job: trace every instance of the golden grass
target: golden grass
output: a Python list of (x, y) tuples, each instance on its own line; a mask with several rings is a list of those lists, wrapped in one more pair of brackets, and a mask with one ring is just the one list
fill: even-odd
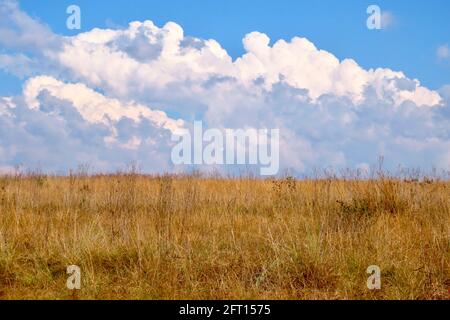
[[(66, 266), (76, 264), (82, 269), (82, 289), (76, 294), (79, 299), (450, 299), (450, 183), (443, 181), (404, 181), (392, 179), (359, 180), (322, 179), (298, 181), (291, 179), (274, 180), (202, 178), (195, 176), (172, 176), (148, 177), (136, 174), (119, 174), (108, 176), (83, 176), (55, 177), (39, 175), (0, 177), (0, 299), (69, 299), (73, 296), (66, 287)], [(382, 272), (382, 290), (368, 291), (366, 270), (369, 265), (380, 265)]]

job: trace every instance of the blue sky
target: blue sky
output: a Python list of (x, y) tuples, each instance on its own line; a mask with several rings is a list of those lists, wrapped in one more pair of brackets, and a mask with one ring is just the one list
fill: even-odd
[[(173, 147), (172, 135), (191, 128), (193, 120), (201, 120), (207, 128), (275, 128), (280, 130), (280, 167), (299, 173), (309, 172), (314, 168), (369, 168), (381, 155), (390, 169), (399, 167), (450, 170), (450, 4), (449, 0), (419, 1), (368, 1), (362, 0), (286, 1), (230, 1), (59, 0), (0, 0), (0, 173), (21, 164), (63, 171), (87, 162), (101, 171), (113, 170), (127, 163), (138, 161), (147, 172), (176, 171), (171, 155)], [(381, 8), (384, 24), (382, 30), (369, 30), (366, 25), (368, 6), (374, 4)], [(81, 30), (67, 30), (68, 5), (78, 5), (81, 9)]]
[[(160, 26), (169, 21), (175, 21), (184, 28), (185, 34), (205, 39), (213, 38), (219, 41), (232, 57), (240, 56), (244, 51), (241, 40), (246, 33), (253, 31), (265, 32), (272, 40), (283, 39), (288, 40), (294, 36), (306, 37), (322, 49), (333, 52), (338, 58), (353, 58), (364, 68), (384, 67), (404, 71), (409, 78), (418, 78), (426, 86), (435, 89), (450, 82), (450, 64), (437, 60), (436, 51), (439, 46), (450, 42), (450, 2), (446, 0), (418, 1), (401, 0), (391, 1), (333, 0), (315, 1), (283, 0), (273, 1), (268, 0), (224, 1), (198, 0), (189, 1), (181, 0), (163, 1), (141, 0), (95, 0), (71, 0), (49, 1), (22, 1), (21, 6), (26, 12), (46, 23), (56, 32), (62, 34), (75, 34), (65, 27), (66, 9), (69, 4), (78, 4), (82, 10), (82, 31), (87, 31), (95, 27), (126, 26), (130, 21), (150, 19)], [(368, 30), (365, 26), (367, 17), (366, 8), (371, 4), (376, 4), (393, 14), (394, 22), (388, 29), (379, 31)], [(13, 82), (1, 87), (2, 93), (16, 89), (20, 82), (10, 77), (1, 79)]]

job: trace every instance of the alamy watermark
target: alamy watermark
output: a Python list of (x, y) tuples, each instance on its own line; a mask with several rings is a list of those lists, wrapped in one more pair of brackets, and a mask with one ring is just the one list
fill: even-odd
[(69, 16), (66, 21), (66, 27), (70, 30), (80, 30), (81, 28), (81, 10), (79, 6), (75, 5), (71, 5), (67, 7), (66, 12)]
[(193, 128), (193, 132), (187, 130), (184, 134), (178, 135), (172, 135), (172, 141), (178, 143), (172, 148), (171, 158), (174, 165), (258, 165), (260, 168), (260, 175), (267, 176), (277, 175), (279, 171), (279, 144), (280, 134), (279, 129), (257, 129), (253, 128), (241, 129), (218, 129), (212, 128), (204, 130), (202, 121), (195, 121)]
[(375, 265), (372, 265), (367, 268), (367, 273), (370, 274), (370, 275), (367, 281), (367, 288), (370, 290), (380, 290), (381, 288), (381, 271), (380, 267)]
[(375, 30), (373, 29), (380, 30), (382, 26), (381, 24), (383, 22), (381, 21), (382, 17), (381, 12), (381, 8), (377, 5), (370, 5), (367, 9), (367, 14), (371, 15), (368, 18), (366, 22), (367, 28), (370, 30)]
[(67, 271), (66, 271), (69, 276), (66, 281), (66, 285), (69, 290), (80, 290), (81, 288), (81, 270), (79, 266), (73, 265), (71, 265), (67, 267)]

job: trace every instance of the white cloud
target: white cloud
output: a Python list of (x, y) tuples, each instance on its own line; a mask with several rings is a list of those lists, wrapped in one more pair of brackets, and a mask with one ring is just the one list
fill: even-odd
[[(281, 161), (284, 168), (291, 167), (300, 172), (331, 165), (341, 167), (365, 167), (383, 154), (392, 167), (399, 165), (428, 167), (434, 165), (448, 169), (450, 102), (445, 87), (439, 93), (422, 86), (418, 80), (409, 78), (402, 72), (383, 68), (366, 70), (351, 59), (340, 60), (331, 53), (318, 48), (306, 38), (295, 37), (289, 41), (277, 40), (272, 45), (267, 35), (257, 32), (246, 35), (243, 42), (246, 53), (234, 61), (217, 41), (188, 37), (178, 24), (170, 22), (160, 28), (150, 21), (135, 22), (122, 30), (96, 29), (72, 37), (46, 36), (52, 43), (30, 41), (20, 33), (27, 33), (27, 26), (14, 27), (21, 41), (11, 46), (12, 57), (22, 57), (18, 60), (0, 56), (0, 66), (17, 73), (17, 64), (28, 61), (31, 77), (25, 84), (23, 96), (0, 100), (0, 145), (3, 151), (0, 166), (8, 167), (20, 162), (38, 161), (52, 168), (70, 167), (76, 162), (90, 162), (100, 169), (110, 169), (126, 161), (137, 160), (150, 170), (170, 170), (169, 133), (185, 128), (192, 119), (204, 120), (206, 126), (224, 128), (279, 128), (281, 132)], [(16, 7), (12, 13), (32, 25), (37, 23)], [(0, 24), (0, 31), (8, 35), (8, 27)], [(41, 25), (44, 34), (51, 32)], [(35, 51), (27, 56), (30, 47)]]
[(386, 29), (393, 26), (395, 23), (396, 19), (393, 13), (389, 11), (387, 11), (383, 10), (381, 16), (381, 25), (382, 29)]
[(444, 60), (450, 58), (450, 50), (448, 45), (446, 43), (445, 45), (439, 46), (437, 49), (437, 50), (436, 54), (439, 59)]
[[(116, 170), (128, 164), (136, 162), (147, 172), (159, 172), (169, 170), (170, 166), (171, 131), (163, 127), (153, 119), (144, 116), (139, 119), (133, 119), (125, 116), (109, 123), (98, 122), (91, 118), (85, 118), (80, 111), (84, 105), (75, 106), (72, 101), (73, 97), (65, 95), (64, 99), (56, 97), (48, 90), (44, 90), (37, 96), (37, 104), (40, 108), (30, 107), (21, 97), (0, 100), (0, 110), (7, 111), (0, 114), (0, 167), (9, 168), (22, 164), (28, 167), (54, 171), (66, 171), (71, 168), (75, 168), (80, 164), (88, 163), (97, 170), (104, 171), (111, 171)], [(57, 96), (64, 93), (56, 92)]]
[(134, 103), (123, 103), (116, 99), (110, 99), (80, 83), (76, 84), (66, 84), (51, 77), (45, 76), (41, 76), (30, 79), (26, 83), (24, 89), (24, 98), (29, 108), (39, 108), (41, 103), (38, 96), (44, 91), (48, 92), (53, 97), (68, 101), (73, 104), (85, 121), (92, 123), (110, 124), (112, 122), (117, 122), (124, 118), (128, 118), (138, 123), (143, 119), (147, 119), (159, 127), (169, 130), (175, 134), (183, 133), (183, 121), (170, 119), (163, 111), (154, 111), (145, 106)]
[(12, 48), (30, 51), (41, 51), (55, 48), (58, 44), (58, 37), (46, 26), (27, 15), (26, 13), (20, 10), (16, 1), (12, 0), (2, 0), (0, 3), (0, 44), (6, 48)]
[[(281, 40), (270, 46), (267, 35), (256, 32), (248, 34), (243, 41), (247, 53), (234, 62), (224, 49), (214, 40), (202, 40), (183, 36), (182, 28), (174, 23), (167, 23), (163, 28), (159, 28), (149, 21), (131, 23), (127, 30), (94, 30), (69, 39), (65, 43), (63, 49), (55, 54), (60, 67), (71, 72), (74, 79), (84, 81), (93, 86), (99, 86), (120, 98), (127, 98), (145, 95), (145, 91), (151, 91), (155, 94), (164, 94), (168, 87), (176, 86), (193, 94), (202, 94), (202, 87), (214, 78), (231, 78), (247, 87), (254, 86), (255, 81), (263, 82), (257, 89), (271, 90), (273, 85), (281, 81), (300, 89), (306, 89), (313, 100), (325, 94), (332, 94), (342, 97), (347, 97), (358, 104), (364, 100), (364, 90), (368, 86), (377, 84), (377, 93), (381, 96), (388, 94), (396, 97), (395, 104), (399, 105), (408, 98), (419, 105), (429, 106), (438, 104), (440, 99), (437, 93), (420, 86), (419, 82), (415, 80), (416, 86), (407, 92), (395, 86), (397, 79), (407, 79), (403, 73), (386, 69), (364, 70), (354, 60), (348, 59), (340, 61), (329, 52), (318, 49), (308, 39), (296, 37), (289, 42)], [(83, 61), (90, 61), (89, 65)]]

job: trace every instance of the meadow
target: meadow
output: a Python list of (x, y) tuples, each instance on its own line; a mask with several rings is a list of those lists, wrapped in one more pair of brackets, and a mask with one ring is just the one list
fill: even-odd
[[(174, 175), (148, 176), (131, 172), (106, 175), (71, 174), (64, 177), (39, 174), (14, 174), (0, 177), (0, 299), (450, 299), (450, 181), (435, 179), (401, 179), (381, 175), (371, 179), (325, 177), (297, 180), (291, 177), (273, 179), (206, 177), (199, 175)], [(77, 264), (81, 270), (81, 290), (73, 292), (66, 288), (66, 267)], [(371, 265), (378, 265), (381, 269), (381, 290), (368, 290), (366, 269)]]

